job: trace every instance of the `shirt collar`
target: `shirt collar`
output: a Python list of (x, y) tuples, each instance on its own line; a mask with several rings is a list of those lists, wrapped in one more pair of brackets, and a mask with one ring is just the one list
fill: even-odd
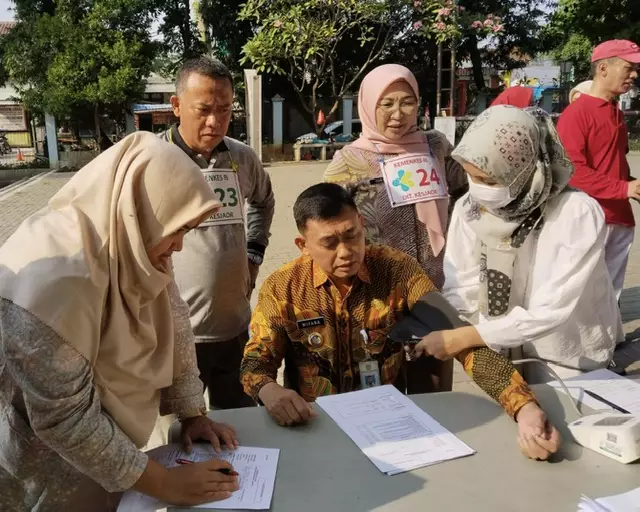
[[(315, 288), (319, 288), (328, 282), (330, 282), (330, 280), (326, 273), (314, 262), (312, 263), (313, 271), (313, 284)], [(366, 259), (364, 260), (360, 268), (356, 277), (363, 283), (370, 284), (370, 276), (368, 268), (366, 264)]]
[[(174, 124), (171, 128), (171, 140), (191, 158), (193, 159), (200, 158), (204, 158), (203, 156), (195, 151), (185, 142), (180, 133), (178, 129), (179, 124)], [(220, 152), (229, 151), (229, 149), (224, 139), (213, 149), (212, 155)]]

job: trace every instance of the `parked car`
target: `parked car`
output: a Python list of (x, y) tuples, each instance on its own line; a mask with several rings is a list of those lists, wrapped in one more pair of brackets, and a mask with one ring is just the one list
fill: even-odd
[(342, 133), (343, 121), (336, 121), (325, 126), (323, 133), (326, 137), (320, 138), (313, 132), (302, 135), (296, 138), (296, 142), (303, 143), (320, 143), (320, 144), (332, 142), (349, 142), (357, 138), (362, 130), (362, 126), (359, 119), (352, 119), (352, 132), (349, 136)]

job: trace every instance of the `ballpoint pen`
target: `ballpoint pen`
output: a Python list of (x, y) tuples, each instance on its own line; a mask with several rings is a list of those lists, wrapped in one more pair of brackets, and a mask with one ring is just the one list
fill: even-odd
[[(216, 471), (228, 476), (239, 476), (239, 473), (228, 468), (218, 468), (220, 469), (216, 469)], [(184, 459), (178, 459), (177, 458), (176, 463), (180, 465), (187, 465), (192, 464), (195, 462), (190, 460)]]

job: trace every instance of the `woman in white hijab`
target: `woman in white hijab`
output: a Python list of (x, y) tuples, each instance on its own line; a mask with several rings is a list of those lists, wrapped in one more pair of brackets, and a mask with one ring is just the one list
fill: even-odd
[(96, 511), (113, 509), (121, 491), (131, 488), (176, 505), (192, 505), (227, 497), (239, 487), (236, 478), (215, 471), (229, 464), (216, 462), (166, 469), (140, 452), (151, 434), (159, 412), (177, 414), (182, 421), (184, 442), (188, 449), (194, 439), (205, 438), (219, 448), (221, 442), (233, 448), (237, 442), (232, 428), (206, 419), (187, 307), (180, 300), (171, 271), (171, 253), (182, 249), (182, 237), (221, 206), (197, 167), (181, 150), (146, 132), (130, 135), (78, 172), (50, 201), (48, 206), (27, 219), (0, 249), (0, 499), (3, 510), (72, 511)]
[[(616, 299), (604, 260), (605, 225), (603, 211), (587, 194), (566, 187), (573, 170), (549, 116), (539, 109), (523, 110), (507, 106), (497, 106), (489, 109), (477, 118), (465, 134), (452, 156), (462, 164), (470, 178), (470, 192), (456, 204), (451, 223), (445, 257), (445, 282), (443, 293), (453, 305), (477, 325), (429, 335), (418, 346), (417, 352), (448, 358), (470, 346), (485, 346), (517, 359), (523, 356), (542, 359), (563, 378), (609, 366), (616, 343), (624, 337)], [(552, 379), (543, 365), (529, 364), (524, 368), (525, 380), (531, 383)]]

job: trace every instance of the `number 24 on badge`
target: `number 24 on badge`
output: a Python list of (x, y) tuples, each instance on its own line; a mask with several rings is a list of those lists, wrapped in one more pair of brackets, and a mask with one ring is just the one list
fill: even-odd
[[(397, 170), (397, 178), (392, 181), (393, 186), (400, 188), (403, 192), (407, 192), (416, 185), (411, 176), (411, 172), (408, 172), (403, 169)], [(424, 169), (416, 169), (416, 174), (423, 176), (418, 186), (423, 187), (431, 185), (432, 181), (440, 185), (440, 178), (435, 168), (432, 168), (430, 173)]]

